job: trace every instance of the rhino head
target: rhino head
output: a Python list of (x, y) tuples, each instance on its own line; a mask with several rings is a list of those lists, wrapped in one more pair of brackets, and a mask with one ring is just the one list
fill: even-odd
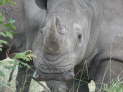
[[(69, 80), (74, 78), (74, 67), (81, 62), (84, 56), (88, 42), (90, 33), (89, 25), (90, 26), (88, 19), (85, 12), (81, 13), (76, 11), (77, 7), (75, 7), (71, 6), (74, 11), (69, 10), (65, 5), (66, 10), (62, 9), (62, 7), (58, 7), (57, 9), (47, 8), (47, 16), (45, 20), (44, 25), (39, 28), (39, 31), (33, 45), (33, 53), (38, 57), (34, 59), (34, 64), (35, 66), (40, 79), (43, 80)], [(53, 1), (51, 0), (50, 0), (48, 1)]]

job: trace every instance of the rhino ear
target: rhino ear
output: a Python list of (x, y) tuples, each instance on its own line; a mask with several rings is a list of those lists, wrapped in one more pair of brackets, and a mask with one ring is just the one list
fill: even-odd
[(39, 8), (40, 7), (42, 9), (47, 9), (47, 0), (35, 0), (35, 1)]

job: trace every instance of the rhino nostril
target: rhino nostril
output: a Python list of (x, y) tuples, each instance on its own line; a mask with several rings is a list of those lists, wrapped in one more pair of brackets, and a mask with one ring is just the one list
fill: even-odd
[(65, 80), (70, 80), (74, 78), (74, 72), (67, 72), (62, 75), (65, 77)]
[(45, 52), (50, 53), (58, 53), (60, 51), (60, 47), (58, 42), (51, 39), (48, 39), (45, 44), (44, 46)]
[(59, 52), (59, 48), (60, 48), (57, 44), (53, 43), (55, 44), (48, 44), (45, 46), (45, 50), (46, 52), (51, 53)]

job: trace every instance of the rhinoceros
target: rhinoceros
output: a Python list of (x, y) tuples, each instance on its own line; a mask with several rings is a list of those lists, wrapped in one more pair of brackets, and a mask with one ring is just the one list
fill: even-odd
[[(101, 0), (20, 0), (22, 1), (17, 0), (17, 7), (22, 6), (18, 9), (22, 10), (18, 13), (21, 21), (17, 19), (17, 25), (19, 22), (18, 30), (21, 30), (21, 36), (14, 39), (17, 47), (18, 51), (31, 49), (37, 57), (32, 60), (34, 61), (30, 64), (34, 70), (34, 71), (25, 67), (19, 67), (17, 78), (17, 92), (28, 92), (29, 87), (32, 76), (34, 72), (35, 79), (40, 80), (46, 81), (51, 89), (51, 92), (86, 92), (81, 85), (81, 81), (77, 81), (73, 82), (74, 79), (76, 79), (76, 73), (81, 79), (83, 74), (83, 69), (86, 68), (85, 70), (88, 80), (94, 80), (97, 86), (97, 92), (101, 91), (102, 85), (106, 83), (110, 85), (111, 82), (118, 79), (122, 79), (123, 75), (122, 73), (123, 65), (123, 44), (122, 46), (123, 38), (123, 0), (105, 0), (107, 1)], [(77, 84), (81, 87), (76, 87), (74, 91), (73, 86), (75, 85)], [(19, 41), (24, 46), (17, 45), (17, 44)], [(23, 49), (19, 49), (21, 46)], [(27, 79), (26, 83), (24, 79)], [(28, 74), (28, 76), (25, 75)]]

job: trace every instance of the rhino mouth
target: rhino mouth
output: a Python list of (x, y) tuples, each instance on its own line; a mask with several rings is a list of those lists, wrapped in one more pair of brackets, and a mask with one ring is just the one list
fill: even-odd
[(59, 54), (55, 55), (51, 54), (44, 54), (43, 58), (42, 56), (42, 61), (43, 61), (40, 65), (41, 70), (46, 72), (49, 73), (63, 73), (63, 72), (71, 70), (73, 67), (73, 66), (69, 61), (68, 63), (69, 59), (69, 55), (67, 54)]
[(46, 65), (42, 64), (41, 66), (40, 64), (40, 72), (48, 74), (60, 74), (65, 72), (68, 71), (72, 70), (71, 67), (72, 65), (59, 66), (55, 66), (48, 64), (50, 65)]
[(41, 80), (45, 80), (43, 81), (48, 80), (69, 80), (74, 78), (74, 65), (70, 62), (73, 62), (69, 60), (71, 60), (70, 56), (71, 55), (67, 53), (66, 55), (66, 53), (62, 54), (61, 53), (59, 54), (46, 53), (42, 53), (42, 55), (38, 57), (35, 61), (37, 62), (36, 67), (37, 73), (39, 77), (35, 79)]
[(46, 60), (51, 62), (56, 61), (63, 57), (65, 55), (60, 54), (56, 54), (46, 53), (42, 56), (46, 59), (44, 60)]
[(45, 62), (44, 60), (45, 64), (41, 64), (40, 67), (40, 69), (38, 69), (38, 76), (40, 76), (36, 79), (41, 80), (47, 81), (45, 80), (64, 80), (67, 81), (65, 80), (70, 80), (74, 78), (74, 70), (71, 64), (63, 65), (65, 66), (61, 65), (60, 67), (60, 63), (58, 67), (58, 65), (48, 64), (46, 64), (46, 60)]
[(70, 70), (63, 72), (57, 73), (59, 72), (55, 73), (48, 73), (41, 71), (39, 72), (41, 73), (37, 73), (38, 76), (36, 78), (37, 80), (42, 81), (55, 80), (59, 80), (66, 81), (70, 80), (74, 78), (74, 73), (72, 68), (71, 70)]

